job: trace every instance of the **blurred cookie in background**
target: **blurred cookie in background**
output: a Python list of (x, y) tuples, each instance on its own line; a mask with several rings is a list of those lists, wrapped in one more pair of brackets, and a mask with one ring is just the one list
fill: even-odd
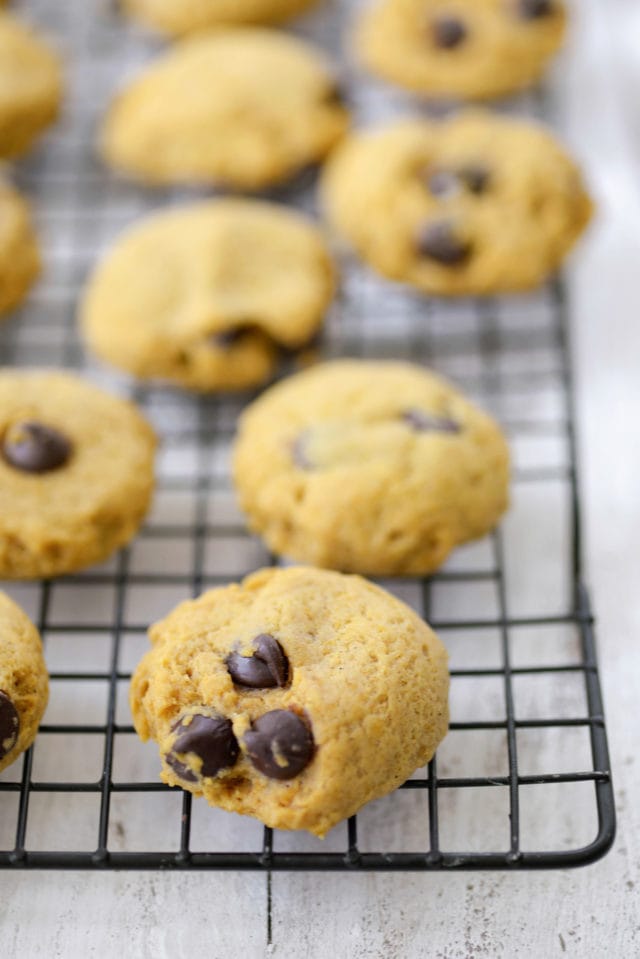
[(105, 161), (118, 172), (151, 185), (174, 184), (214, 185), (236, 190), (259, 190), (288, 179), (305, 168), (321, 161), (346, 131), (349, 119), (332, 67), (321, 52), (293, 37), (263, 29), (245, 28), (208, 33), (182, 42), (160, 57), (116, 96), (105, 118), (100, 137), (100, 150)]
[(358, 57), (366, 67), (386, 80), (426, 96), (459, 99), (484, 99), (504, 96), (530, 86), (541, 76), (549, 60), (562, 44), (566, 25), (566, 14), (563, 0), (382, 0), (364, 13), (356, 26), (355, 43)]
[(280, 23), (299, 14), (316, 4), (319, 0), (121, 0), (122, 10), (147, 26), (170, 35), (183, 35), (223, 25)]
[(90, 279), (81, 310), (81, 322), (89, 347), (105, 360), (142, 378), (160, 378), (197, 391), (242, 389), (262, 383), (274, 373), (281, 348), (294, 351), (307, 345), (318, 331), (335, 290), (335, 272), (325, 241), (315, 225), (297, 212), (258, 200), (218, 199), (157, 213), (133, 225), (116, 243)]
[(0, 159), (13, 158), (26, 152), (35, 140), (58, 117), (62, 96), (62, 72), (60, 60), (53, 50), (29, 27), (6, 13), (0, 13)]
[(28, 205), (21, 195), (0, 177), (0, 317), (18, 305), (24, 298), (40, 272), (41, 263), (37, 238), (32, 224)]
[(483, 295), (522, 291), (537, 287), (556, 271), (590, 220), (592, 207), (579, 167), (548, 130), (536, 123), (478, 111), (464, 112), (440, 123), (409, 117), (389, 125), (352, 134), (334, 153), (321, 181), (324, 206), (332, 226), (373, 268), (387, 278), (412, 285), (424, 293), (445, 296)]

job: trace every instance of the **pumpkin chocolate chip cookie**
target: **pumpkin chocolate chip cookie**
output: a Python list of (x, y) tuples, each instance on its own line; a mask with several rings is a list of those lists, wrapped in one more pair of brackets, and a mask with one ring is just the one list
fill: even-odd
[(497, 424), (443, 379), (408, 363), (341, 360), (315, 366), (272, 387), (247, 408), (241, 419), (234, 452), (234, 477), (241, 504), (252, 527), (276, 553), (323, 567), (381, 576), (426, 574), (438, 568), (455, 546), (484, 535), (497, 523), (508, 502), (508, 449), (502, 433)]
[(388, 80), (426, 96), (459, 99), (483, 99), (504, 96), (533, 84), (542, 73), (548, 61), (561, 45), (565, 31), (566, 15), (563, 0), (382, 0), (363, 14), (357, 27), (355, 41), (359, 57), (370, 70)]
[(141, 22), (162, 32), (173, 35), (182, 35), (224, 25), (244, 24), (277, 23), (295, 16), (315, 4), (317, 0), (237, 0), (159, 0), (122, 0), (123, 9)]
[(425, 622), (399, 600), (359, 577), (301, 567), (283, 570), (265, 569), (239, 583), (210, 591), (196, 600), (183, 603), (149, 632), (153, 647), (134, 672), (130, 696), (135, 728), (143, 740), (156, 740), (163, 763), (161, 778), (229, 811), (255, 816), (271, 828), (304, 829), (320, 836), (369, 801), (393, 790), (430, 759), (448, 727), (448, 674), (445, 648)]
[(90, 347), (104, 359), (143, 378), (160, 378), (193, 390), (242, 389), (267, 381), (277, 365), (279, 348), (298, 349), (310, 341), (318, 330), (335, 288), (334, 268), (326, 245), (316, 226), (298, 214), (269, 203), (252, 200), (220, 199), (158, 213), (135, 225), (119, 240), (90, 280), (81, 312), (81, 322)]
[(450, 296), (523, 291), (537, 286), (556, 271), (589, 222), (593, 208), (577, 165), (548, 131), (538, 124), (471, 110), (443, 122), (409, 119), (349, 137), (333, 156), (323, 178), (323, 202), (331, 224), (371, 266), (386, 277), (412, 285), (427, 294)]
[(15, 761), (33, 742), (48, 700), (48, 676), (43, 656), (40, 637), (37, 630), (23, 611), (4, 593), (0, 591), (0, 772)]
[(146, 513), (152, 493), (155, 438), (149, 425), (130, 403), (105, 393), (69, 373), (4, 369), (0, 374), (0, 578), (46, 578), (68, 573), (102, 561), (133, 537)]
[(62, 96), (62, 73), (59, 59), (36, 33), (7, 13), (0, 12), (0, 159), (12, 158), (25, 152), (44, 129), (57, 118)]
[(31, 223), (30, 213), (26, 203), (20, 194), (0, 179), (0, 315), (16, 307), (24, 298), (40, 271), (40, 257), (37, 239)]
[(114, 99), (103, 125), (100, 144), (105, 161), (120, 172), (149, 184), (213, 184), (234, 189), (258, 190), (287, 179), (323, 159), (344, 133), (349, 121), (330, 65), (317, 50), (292, 37), (262, 28), (217, 30), (185, 40), (157, 60)]

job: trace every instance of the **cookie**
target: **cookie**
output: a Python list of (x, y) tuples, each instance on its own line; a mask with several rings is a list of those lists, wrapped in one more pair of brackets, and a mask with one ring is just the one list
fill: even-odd
[(299, 14), (316, 3), (318, 0), (242, 0), (242, 4), (235, 0), (183, 0), (179, 4), (173, 0), (122, 0), (123, 10), (146, 25), (170, 35), (183, 35), (223, 25), (271, 23), (281, 22)]
[(522, 291), (536, 287), (555, 272), (588, 223), (593, 209), (578, 167), (548, 131), (537, 124), (471, 110), (443, 122), (409, 119), (349, 137), (332, 157), (322, 183), (324, 207), (333, 226), (373, 268), (386, 277), (409, 284), (428, 294), (450, 296)]
[(284, 208), (257, 200), (220, 199), (162, 212), (134, 225), (116, 244), (90, 280), (81, 311), (81, 322), (90, 347), (106, 360), (143, 378), (157, 377), (194, 390), (239, 389), (263, 383), (275, 370), (279, 348), (296, 349), (307, 343), (317, 331), (335, 288), (334, 268), (322, 235), (308, 220)]
[(43, 656), (39, 633), (24, 612), (7, 595), (0, 591), (0, 772), (10, 765), (33, 743), (48, 700), (48, 676)]
[(62, 73), (59, 58), (36, 33), (7, 13), (0, 13), (0, 158), (6, 159), (20, 155), (29, 149), (34, 141), (58, 116), (62, 95)]
[(264, 569), (237, 584), (209, 591), (196, 600), (183, 603), (149, 632), (153, 647), (134, 672), (130, 698), (135, 727), (142, 739), (157, 741), (163, 764), (161, 778), (229, 811), (255, 816), (271, 828), (307, 830), (320, 836), (369, 801), (393, 790), (430, 759), (448, 727), (448, 674), (445, 648), (429, 627), (401, 601), (359, 577), (301, 567), (282, 570)]
[(239, 499), (252, 529), (262, 535), (272, 552), (322, 567), (381, 576), (428, 574), (439, 567), (456, 545), (481, 537), (494, 527), (508, 503), (508, 449), (498, 425), (444, 380), (428, 371), (408, 363), (341, 360), (318, 365), (269, 389), (243, 412), (234, 451), (234, 477)]
[(548, 61), (561, 45), (565, 33), (566, 13), (562, 0), (383, 0), (362, 15), (356, 30), (355, 45), (358, 57), (371, 71), (389, 81), (429, 97), (461, 99), (484, 99), (504, 96), (530, 86), (541, 76)]
[(324, 158), (345, 131), (349, 118), (338, 92), (335, 76), (322, 55), (308, 45), (292, 37), (265, 29), (225, 29), (182, 41), (124, 89), (110, 107), (101, 131), (101, 152), (106, 162), (120, 172), (149, 184), (215, 184), (231, 188), (255, 190), (280, 182)]
[(155, 438), (150, 426), (130, 403), (110, 395), (69, 373), (4, 369), (0, 373), (0, 578), (50, 578), (101, 562), (133, 537), (144, 517), (152, 497)]
[(38, 243), (31, 221), (28, 206), (20, 194), (0, 179), (0, 315), (12, 309), (22, 301), (39, 273), (41, 264)]

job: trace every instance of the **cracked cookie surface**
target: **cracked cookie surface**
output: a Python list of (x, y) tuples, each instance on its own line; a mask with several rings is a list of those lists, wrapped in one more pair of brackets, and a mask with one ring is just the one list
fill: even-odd
[(15, 761), (33, 742), (48, 700), (48, 675), (43, 656), (41, 640), (38, 631), (20, 607), (0, 590), (0, 772)]
[(292, 36), (260, 28), (221, 29), (184, 40), (160, 57), (116, 96), (103, 123), (100, 146), (104, 160), (118, 171), (150, 184), (212, 184), (231, 189), (258, 190), (283, 181), (322, 160), (344, 133), (349, 122), (331, 66), (322, 53)]
[(277, 829), (305, 829), (320, 836), (369, 801), (393, 790), (430, 759), (448, 726), (448, 675), (446, 650), (431, 629), (405, 604), (360, 577), (302, 567), (260, 570), (240, 583), (217, 589), (182, 604), (149, 631), (153, 647), (136, 668), (131, 685), (131, 704), (136, 730), (143, 740), (156, 740), (163, 762), (161, 778), (227, 810), (250, 815)]
[(424, 293), (448, 296), (517, 292), (537, 287), (557, 270), (589, 222), (593, 209), (578, 166), (547, 129), (533, 122), (516, 120), (471, 110), (439, 123), (411, 117), (381, 128), (354, 134), (337, 149), (326, 168), (322, 185), (324, 208), (333, 227), (373, 268), (386, 277), (412, 285)]
[(318, 365), (270, 388), (247, 408), (241, 419), (233, 457), (234, 482), (249, 523), (275, 553), (323, 567), (374, 575), (421, 575), (437, 569), (456, 545), (485, 535), (496, 523), (508, 502), (508, 449), (500, 427), (448, 383), (427, 370), (407, 363), (342, 360)]
[(0, 372), (0, 578), (46, 578), (71, 572), (102, 561), (134, 536), (148, 509), (154, 485), (153, 464), (156, 441), (151, 427), (132, 404), (109, 394), (68, 373), (6, 369)]
[(89, 282), (81, 312), (81, 322), (90, 347), (102, 358), (143, 378), (161, 378), (198, 391), (243, 389), (267, 381), (277, 365), (279, 348), (300, 349), (317, 333), (335, 288), (334, 269), (324, 238), (311, 221), (280, 206), (253, 200), (220, 199), (162, 212), (137, 223), (114, 245)]

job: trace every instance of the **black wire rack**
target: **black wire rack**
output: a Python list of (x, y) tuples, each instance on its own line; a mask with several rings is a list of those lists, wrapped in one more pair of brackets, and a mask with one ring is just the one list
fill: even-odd
[[(24, 310), (0, 330), (2, 364), (59, 366), (83, 370), (103, 384), (135, 397), (162, 436), (155, 507), (138, 539), (106, 565), (52, 582), (4, 586), (33, 616), (43, 637), (51, 678), (51, 701), (34, 747), (0, 776), (0, 866), (5, 868), (84, 869), (416, 870), (558, 868), (590, 863), (606, 853), (615, 838), (615, 811), (590, 606), (582, 574), (568, 311), (564, 288), (557, 282), (530, 297), (448, 302), (422, 299), (377, 279), (355, 262), (342, 258), (342, 291), (328, 321), (321, 349), (326, 356), (404, 357), (428, 364), (451, 378), (500, 419), (509, 435), (514, 455), (513, 507), (502, 528), (482, 542), (463, 548), (431, 579), (380, 581), (428, 618), (451, 650), (451, 730), (433, 761), (390, 797), (376, 801), (321, 840), (276, 831), (221, 811), (159, 782), (155, 747), (138, 743), (128, 710), (127, 687), (133, 667), (146, 648), (146, 626), (181, 600), (273, 562), (261, 544), (248, 533), (234, 503), (227, 464), (236, 418), (249, 397), (192, 397), (159, 387), (140, 386), (92, 366), (78, 342), (74, 314), (78, 294), (93, 262), (125, 224), (152, 207), (185, 199), (186, 193), (151, 194), (111, 178), (91, 153), (95, 121), (117, 80), (149, 54), (150, 42), (120, 22), (109, 4), (77, 0), (61, 6), (34, 2), (18, 4), (65, 43), (73, 68), (67, 117), (39, 153), (20, 168), (16, 178), (34, 201), (48, 263), (46, 275)], [(356, 110), (364, 119), (396, 110), (398, 96), (354, 76), (351, 87)], [(313, 208), (312, 175), (278, 197), (306, 209)], [(310, 23), (311, 35), (334, 48), (336, 10)], [(540, 113), (542, 101), (537, 97), (517, 108)]]

